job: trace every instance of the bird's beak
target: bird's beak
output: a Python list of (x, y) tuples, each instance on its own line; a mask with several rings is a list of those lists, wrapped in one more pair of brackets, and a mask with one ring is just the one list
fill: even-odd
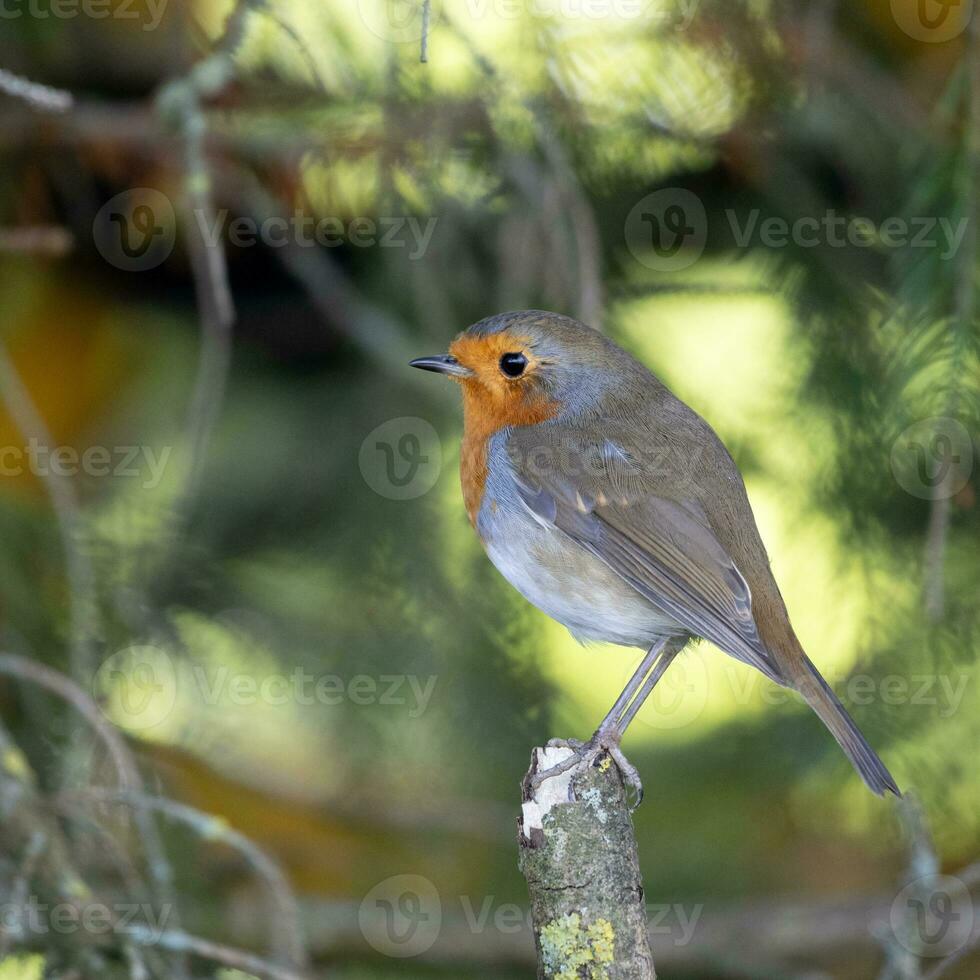
[(436, 372), (457, 377), (471, 377), (473, 372), (458, 362), (456, 358), (448, 354), (443, 354), (416, 358), (410, 362), (410, 366), (424, 370)]

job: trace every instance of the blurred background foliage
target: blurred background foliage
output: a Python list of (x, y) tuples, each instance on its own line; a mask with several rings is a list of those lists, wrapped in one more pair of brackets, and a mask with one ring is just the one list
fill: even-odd
[[(711, 422), (739, 463), (791, 615), (806, 649), (848, 702), (848, 678), (858, 674), (872, 693), (848, 703), (898, 780), (920, 799), (944, 871), (970, 863), (980, 843), (977, 516), (973, 468), (935, 500), (911, 491), (893, 459), (911, 425), (953, 419), (977, 446), (978, 380), (976, 205), (980, 96), (971, 29), (934, 44), (903, 31), (914, 0), (864, 0), (856, 4), (691, 0), (602, 6), (454, 1), (432, 5), (427, 64), (419, 64), (420, 10), (400, 0), (271, 0), (241, 5), (205, 0), (135, 3), (110, 18), (22, 16), (4, 23), (0, 64), (21, 76), (75, 93), (74, 107), (57, 114), (0, 94), (0, 229), (58, 228), (72, 247), (14, 248), (0, 235), (0, 331), (13, 368), (57, 447), (140, 446), (139, 477), (74, 475), (75, 519), (59, 526), (42, 480), (24, 471), (0, 479), (0, 622), (4, 648), (73, 674), (129, 737), (152, 789), (222, 817), (278, 858), (302, 901), (315, 959), (337, 977), (529, 975), (529, 938), (467, 927), (463, 909), (525, 901), (513, 848), (518, 786), (531, 747), (552, 736), (590, 733), (639, 659), (639, 651), (579, 646), (498, 578), (465, 520), (456, 473), (460, 419), (453, 390), (406, 367), (409, 357), (443, 350), (455, 332), (489, 313), (530, 306), (567, 312), (608, 331)], [(813, 715), (704, 643), (689, 651), (630, 733), (625, 749), (643, 773), (648, 799), (635, 815), (648, 899), (723, 916), (744, 903), (844, 902), (894, 893), (908, 873), (908, 837), (893, 808), (868, 794)], [(893, 976), (889, 949), (814, 926), (800, 954), (767, 948), (750, 928), (718, 950), (672, 949), (669, 976)], [(187, 926), (260, 948), (262, 908), (246, 868), (225, 848), (166, 828)], [(0, 690), (2, 716), (46, 787), (106, 782), (99, 748), (47, 694), (9, 681)], [(735, 231), (756, 219), (833, 216), (969, 221), (958, 250), (888, 244), (740, 245)], [(377, 883), (395, 874), (422, 876), (442, 897), (443, 934), (414, 960), (386, 959), (359, 932), (358, 906)], [(441, 465), (431, 491), (404, 501), (371, 487), (358, 460), (377, 425), (409, 417), (434, 426)], [(181, 217), (154, 215), (177, 246), (152, 270), (118, 269), (92, 237), (99, 208), (132, 187), (161, 191)], [(705, 208), (703, 255), (671, 273), (623, 231), (638, 201), (664, 187), (690, 191)], [(229, 364), (223, 365), (220, 330), (202, 343), (193, 242), (202, 229), (181, 204), (210, 182), (214, 207), (227, 215), (221, 242), (236, 313)], [(337, 247), (234, 245), (230, 221), (298, 213), (349, 229)], [(339, 701), (241, 696), (228, 679), (291, 677), (340, 678)], [(357, 246), (350, 222), (408, 218), (434, 229), (425, 247)], [(7, 384), (0, 446), (26, 445)], [(138, 715), (147, 663), (159, 683)], [(65, 533), (82, 565), (66, 571)], [(392, 674), (408, 680), (380, 704)], [(145, 449), (163, 466), (152, 480)]]

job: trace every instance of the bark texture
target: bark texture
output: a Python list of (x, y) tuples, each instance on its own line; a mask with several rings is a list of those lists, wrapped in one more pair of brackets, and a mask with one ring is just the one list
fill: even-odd
[(647, 933), (645, 904), (634, 833), (622, 780), (609, 758), (573, 777), (566, 774), (547, 780), (533, 793), (529, 778), (569, 756), (569, 749), (536, 748), (523, 787), (523, 812), (519, 824), (520, 866), (528, 884), (539, 977), (557, 980), (650, 980), (656, 976)]

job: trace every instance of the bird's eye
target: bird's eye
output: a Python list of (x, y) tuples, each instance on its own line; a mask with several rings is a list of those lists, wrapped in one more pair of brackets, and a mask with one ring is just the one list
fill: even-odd
[(500, 369), (507, 377), (516, 378), (520, 376), (524, 371), (527, 365), (527, 359), (523, 353), (519, 352), (509, 352), (503, 354), (500, 359)]

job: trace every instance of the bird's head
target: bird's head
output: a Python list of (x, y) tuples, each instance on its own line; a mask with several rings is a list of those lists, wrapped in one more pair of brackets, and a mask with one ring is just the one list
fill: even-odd
[(497, 427), (532, 424), (593, 403), (607, 388), (623, 353), (596, 331), (571, 318), (548, 312), (530, 310), (502, 314), (479, 321), (462, 332), (452, 343), (447, 354), (419, 358), (410, 362), (413, 367), (443, 373), (461, 384), (467, 416), (475, 411), (495, 422)]

